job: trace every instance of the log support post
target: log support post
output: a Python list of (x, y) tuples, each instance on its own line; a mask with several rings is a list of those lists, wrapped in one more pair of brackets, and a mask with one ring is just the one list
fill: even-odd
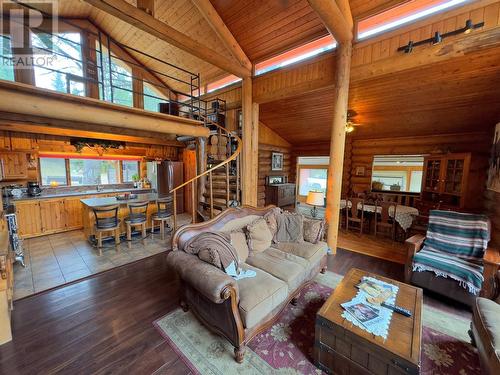
[(335, 100), (333, 104), (334, 110), (330, 144), (330, 161), (328, 171), (327, 191), (326, 196), (327, 204), (325, 216), (328, 223), (327, 242), (334, 255), (337, 248), (338, 232), (340, 215), (340, 202), (342, 183), (345, 141), (345, 128), (347, 117), (351, 61), (352, 54), (353, 24), (349, 1), (345, 0), (307, 0), (316, 12), (330, 33), (334, 37), (338, 44), (335, 52), (337, 61), (335, 75)]
[(258, 168), (258, 127), (259, 105), (252, 100), (252, 79), (249, 77), (243, 79), (242, 88), (242, 108), (243, 116), (242, 137), (243, 141), (242, 160), (242, 203), (248, 205), (257, 206), (257, 190)]
[(338, 237), (338, 233), (340, 214), (340, 203), (342, 183), (345, 142), (345, 128), (347, 117), (351, 58), (352, 52), (352, 42), (344, 42), (337, 47), (337, 59), (334, 112), (331, 134), (330, 147), (330, 161), (328, 171), (328, 177), (326, 198), (327, 202), (326, 211), (326, 219), (328, 223), (327, 242), (334, 255), (336, 253)]

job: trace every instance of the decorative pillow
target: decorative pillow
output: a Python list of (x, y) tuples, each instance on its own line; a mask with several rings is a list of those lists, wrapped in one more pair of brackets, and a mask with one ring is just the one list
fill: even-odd
[(276, 243), (281, 242), (304, 242), (303, 233), (303, 215), (299, 213), (285, 212), (282, 214), (277, 216), (278, 229), (274, 238)]
[(230, 241), (237, 253), (240, 262), (245, 262), (249, 255), (249, 249), (245, 233), (242, 231), (235, 231), (230, 233)]
[(315, 244), (321, 240), (323, 236), (325, 225), (325, 220), (320, 220), (310, 219), (304, 218), (303, 225), (303, 239), (308, 242)]
[(247, 225), (247, 229), (248, 241), (249, 249), (253, 252), (262, 252), (267, 249), (271, 246), (273, 236), (264, 218), (259, 218), (252, 223)]
[(275, 242), (274, 235), (275, 237), (278, 227), (277, 220), (277, 216), (282, 214), (282, 210), (278, 207), (275, 207), (265, 214), (263, 217), (265, 219), (273, 237), (273, 242)]

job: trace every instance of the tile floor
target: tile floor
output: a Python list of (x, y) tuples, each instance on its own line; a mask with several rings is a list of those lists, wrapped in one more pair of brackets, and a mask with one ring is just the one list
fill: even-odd
[[(150, 256), (169, 249), (171, 245), (171, 236), (166, 236), (165, 240), (161, 240), (158, 230), (153, 236), (149, 235), (143, 242), (140, 238), (134, 239), (129, 249), (127, 242), (123, 240), (117, 250), (113, 241), (106, 243), (102, 256), (98, 256), (98, 251), (86, 240), (83, 231), (78, 230), (23, 240), (26, 268), (16, 263), (14, 267), (14, 300), (21, 298), (94, 274)], [(179, 226), (188, 223), (192, 220), (189, 215), (182, 214), (179, 218)]]

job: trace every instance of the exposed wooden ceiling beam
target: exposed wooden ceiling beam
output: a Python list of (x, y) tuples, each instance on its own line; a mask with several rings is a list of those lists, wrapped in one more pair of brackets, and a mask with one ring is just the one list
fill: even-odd
[(215, 9), (210, 0), (191, 0), (227, 48), (243, 67), (250, 70), (252, 69), (252, 64), (239, 44)]
[(23, 115), (5, 112), (0, 112), (0, 129), (2, 130), (29, 133), (54, 135), (72, 137), (78, 137), (119, 141), (177, 147), (185, 147), (185, 144), (176, 140), (176, 135), (170, 135), (159, 133), (142, 131), (134, 129), (127, 129), (93, 124), (74, 121), (65, 121), (37, 116)]
[(155, 0), (137, 0), (137, 8), (142, 10), (150, 15), (154, 17), (155, 5)]
[(209, 136), (209, 130), (199, 121), (163, 114), (145, 111), (140, 109), (113, 104), (90, 98), (60, 93), (23, 84), (5, 81), (0, 81), (0, 111), (51, 118), (69, 121), (78, 121), (100, 125), (110, 126), (169, 134), (184, 135), (199, 137), (205, 137)]
[(308, 0), (309, 3), (316, 12), (329, 32), (335, 39), (339, 43), (351, 42), (353, 38), (352, 26), (351, 28), (349, 24), (341, 10), (334, 0)]
[(150, 34), (164, 41), (228, 72), (239, 77), (247, 77), (251, 76), (251, 70), (244, 67), (237, 63), (221, 55), (215, 51), (194, 40), (141, 10), (123, 0), (83, 0), (86, 2), (103, 11), (116, 17), (121, 20), (130, 24), (141, 30)]
[(349, 0), (336, 0), (336, 2), (340, 10), (348, 24), (350, 30), (353, 30), (354, 22), (353, 23), (353, 18), (349, 2)]

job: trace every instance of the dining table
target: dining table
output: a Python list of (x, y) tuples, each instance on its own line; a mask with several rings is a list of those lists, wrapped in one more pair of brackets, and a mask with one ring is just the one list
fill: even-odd
[[(402, 205), (389, 206), (389, 216), (393, 218), (405, 232), (410, 228), (414, 220), (419, 214), (418, 209), (414, 207)], [(361, 210), (362, 206), (364, 212), (374, 213), (377, 206), (377, 213), (380, 213), (382, 208), (373, 204), (366, 204), (358, 203), (358, 209)], [(346, 200), (341, 198), (340, 205), (340, 209), (345, 209), (346, 205)], [(351, 208), (351, 202), (349, 202), (349, 208)], [(394, 212), (394, 207), (396, 207), (396, 212)]]

